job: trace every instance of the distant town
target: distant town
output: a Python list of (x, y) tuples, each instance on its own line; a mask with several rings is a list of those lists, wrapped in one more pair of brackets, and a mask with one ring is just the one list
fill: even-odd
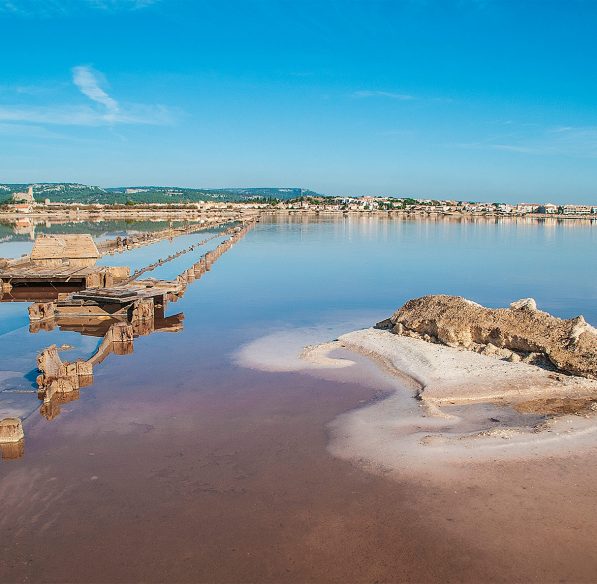
[(22, 214), (43, 213), (61, 209), (100, 210), (105, 209), (139, 207), (154, 209), (194, 209), (203, 210), (234, 206), (255, 209), (273, 209), (303, 211), (334, 211), (347, 212), (396, 211), (419, 214), (466, 214), (514, 216), (543, 215), (578, 217), (597, 216), (597, 205), (577, 204), (531, 203), (525, 202), (514, 204), (508, 203), (426, 199), (392, 196), (330, 196), (299, 188), (208, 189), (195, 189), (168, 187), (118, 187), (106, 189), (73, 183), (45, 183), (33, 185), (0, 185), (0, 214)]

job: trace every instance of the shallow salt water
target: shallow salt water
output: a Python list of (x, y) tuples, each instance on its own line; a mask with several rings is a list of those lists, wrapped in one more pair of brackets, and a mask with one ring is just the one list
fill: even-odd
[[(92, 354), (100, 339), (68, 330), (29, 332), (26, 303), (0, 303), (0, 408), (26, 411), (24, 455), (0, 462), (0, 528), (11, 536), (0, 563), (0, 581), (23, 581), (111, 581), (182, 581), (389, 581), (389, 575), (412, 581), (422, 573), (476, 575), (479, 582), (485, 565), (451, 553), (453, 540), (428, 536), (438, 529), (436, 508), (431, 531), (421, 524), (421, 510), (434, 506), (415, 489), (363, 471), (329, 454), (330, 424), (341, 415), (385, 395), (391, 388), (367, 365), (315, 374), (300, 369), (295, 350), (304, 345), (325, 341), (383, 319), (409, 298), (431, 293), (458, 294), (489, 306), (504, 306), (517, 298), (533, 296), (541, 308), (564, 318), (583, 313), (588, 321), (597, 325), (597, 273), (586, 269), (597, 260), (597, 227), (587, 223), (544, 223), (533, 221), (410, 221), (373, 216), (317, 218), (300, 217), (266, 218), (218, 260), (210, 272), (189, 286), (183, 298), (167, 306), (166, 316), (180, 315), (181, 332), (156, 332), (136, 339), (131, 355), (111, 355), (95, 369), (94, 381), (54, 416), (41, 416), (35, 394), (14, 394), (14, 388), (30, 389), (35, 385), (35, 352), (53, 343), (72, 345), (65, 359)], [(112, 265), (141, 266), (189, 245), (204, 237), (201, 232), (104, 259)], [(147, 275), (170, 278), (189, 266), (206, 250), (199, 249)], [(524, 549), (520, 549), (504, 572), (519, 575)], [(542, 569), (555, 569), (549, 556), (542, 558)], [(521, 495), (520, 506), (533, 504)], [(448, 498), (446, 510), (458, 507)]]
[[(201, 281), (191, 285), (183, 299), (168, 306), (166, 316), (180, 314), (185, 330), (180, 334), (158, 333), (167, 337), (168, 353), (186, 354), (191, 346), (208, 337), (226, 376), (230, 367), (251, 367), (268, 371), (301, 371), (306, 363), (298, 357), (303, 346), (329, 341), (346, 332), (368, 326), (384, 318), (407, 299), (428, 293), (458, 294), (489, 306), (504, 306), (516, 298), (534, 296), (540, 308), (566, 318), (583, 312), (589, 322), (597, 323), (597, 274), (584, 269), (597, 257), (597, 226), (587, 222), (519, 220), (401, 220), (371, 215), (324, 218), (301, 216), (266, 219), (225, 255)], [(26, 303), (1, 303), (0, 308), (0, 368), (12, 374), (0, 384), (0, 391), (34, 387), (36, 353), (51, 344), (73, 346), (66, 359), (89, 356), (100, 340), (64, 330), (29, 332)], [(218, 230), (205, 230), (100, 259), (100, 265), (128, 265), (134, 270), (214, 235)], [(152, 229), (152, 223), (108, 222), (37, 226), (37, 232), (79, 232), (87, 227), (97, 237), (124, 231), (132, 233)], [(224, 238), (218, 238), (142, 276), (172, 279)], [(156, 334), (140, 338), (135, 346), (145, 346), (150, 352), (162, 344)], [(199, 366), (212, 366), (197, 354), (189, 358)], [(0, 243), (0, 255), (14, 244), (8, 233), (6, 243)], [(155, 222), (153, 228), (164, 229), (167, 221)], [(33, 399), (27, 409), (35, 409), (38, 403)]]
[(0, 257), (15, 258), (31, 252), (35, 236), (42, 234), (59, 234), (63, 233), (80, 234), (91, 234), (97, 242), (124, 236), (163, 230), (169, 227), (179, 227), (183, 225), (183, 221), (155, 220), (136, 221), (132, 220), (80, 220), (69, 222), (51, 220), (46, 221), (30, 218), (21, 218), (17, 223), (0, 222)]

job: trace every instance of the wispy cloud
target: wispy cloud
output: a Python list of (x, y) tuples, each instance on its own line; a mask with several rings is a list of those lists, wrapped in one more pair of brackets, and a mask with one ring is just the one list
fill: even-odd
[(509, 152), (528, 154), (540, 154), (542, 153), (541, 149), (536, 148), (532, 147), (513, 144), (501, 144), (490, 144), (489, 146), (491, 149), (504, 151)]
[(415, 133), (415, 131), (411, 129), (387, 129), (389, 130), (384, 130), (377, 133), (377, 135), (381, 136), (392, 137), (396, 137), (413, 136)]
[(13, 122), (71, 126), (96, 126), (121, 124), (136, 125), (166, 125), (174, 122), (175, 116), (172, 110), (166, 106), (135, 104), (116, 113), (110, 112), (101, 112), (90, 106), (4, 106), (0, 106), (0, 122)]
[(119, 104), (101, 88), (98, 76), (90, 67), (84, 66), (78, 66), (73, 68), (73, 82), (83, 94), (95, 102), (102, 105), (106, 108), (107, 115), (112, 115), (116, 116), (119, 112)]
[(11, 84), (0, 84), (0, 94), (16, 94), (22, 96), (34, 96), (52, 92), (56, 90), (56, 86), (42, 85), (36, 85), (18, 84), (15, 83)]
[(161, 0), (87, 0), (87, 3), (92, 6), (105, 10), (136, 10), (148, 7), (159, 2)]
[(129, 11), (142, 9), (158, 3), (161, 0), (0, 0), (0, 15), (10, 15), (24, 17), (39, 17), (43, 18), (61, 16), (67, 16), (80, 13), (90, 9), (111, 12)]
[(50, 125), (77, 126), (93, 126), (125, 124), (165, 125), (173, 122), (176, 116), (172, 108), (158, 104), (120, 103), (101, 86), (105, 84), (103, 75), (88, 66), (82, 66), (73, 67), (72, 71), (74, 84), (84, 96), (91, 100), (92, 104), (36, 105), (0, 105), (0, 122), (27, 123)]
[(373, 90), (360, 90), (352, 93), (352, 96), (356, 98), (369, 98), (376, 97), (387, 98), (397, 100), (411, 100), (415, 99), (415, 96), (408, 94), (387, 91)]
[(453, 144), (449, 146), (470, 149), (494, 150), (518, 154), (540, 156), (564, 156), (576, 158), (597, 158), (597, 126), (558, 126), (540, 129), (528, 133), (528, 127), (534, 124), (520, 124), (520, 130), (501, 135), (492, 136), (475, 142)]
[(10, 136), (12, 142), (16, 139), (23, 139), (28, 140), (32, 138), (37, 139), (62, 139), (67, 137), (57, 132), (50, 131), (46, 127), (30, 124), (0, 123), (0, 135), (5, 136)]

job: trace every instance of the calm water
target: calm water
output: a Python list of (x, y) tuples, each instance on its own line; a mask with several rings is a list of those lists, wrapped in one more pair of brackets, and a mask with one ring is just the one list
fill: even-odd
[[(221, 258), (210, 273), (200, 281), (191, 285), (182, 300), (168, 306), (168, 314), (183, 312), (186, 321), (181, 334), (145, 337), (136, 344), (140, 353), (160, 355), (161, 350), (184, 352), (190, 347), (200, 347), (210, 355), (210, 363), (230, 364), (229, 356), (245, 342), (279, 330), (306, 328), (315, 340), (332, 338), (343, 332), (370, 325), (386, 317), (408, 299), (426, 294), (437, 293), (461, 295), (489, 306), (506, 306), (513, 299), (534, 296), (540, 308), (566, 318), (582, 313), (590, 323), (597, 324), (597, 272), (590, 268), (597, 263), (597, 226), (576, 223), (546, 224), (533, 221), (472, 222), (388, 220), (376, 217), (353, 217), (324, 220), (301, 218), (262, 221), (244, 240)], [(51, 344), (73, 346), (65, 358), (73, 359), (91, 354), (99, 339), (57, 329), (30, 334), (26, 303), (1, 303), (0, 308), (0, 372), (1, 390), (30, 390), (34, 388), (36, 352)], [(101, 265), (128, 265), (134, 270), (215, 234), (211, 229), (100, 259)], [(224, 238), (217, 238), (143, 276), (172, 279), (198, 259), (207, 249), (212, 249)], [(33, 410), (38, 402), (10, 392), (11, 404), (28, 402)], [(96, 234), (123, 227), (119, 224), (100, 225)], [(129, 232), (147, 228), (147, 224), (128, 223)], [(78, 230), (80, 225), (65, 225), (63, 231)], [(9, 242), (0, 245), (0, 255)]]
[[(19, 410), (25, 413), (25, 456), (0, 463), (0, 527), (15, 534), (0, 579), (8, 581), (46, 578), (51, 581), (122, 581), (163, 579), (237, 581), (278, 581), (291, 572), (297, 581), (320, 578), (330, 558), (321, 556), (331, 524), (347, 510), (371, 513), (380, 497), (397, 497), (390, 485), (329, 457), (325, 450), (325, 423), (373, 395), (371, 386), (318, 380), (302, 373), (259, 373), (233, 364), (240, 346), (271, 333), (301, 329), (313, 340), (324, 340), (383, 319), (409, 298), (432, 293), (458, 294), (490, 306), (504, 306), (517, 298), (533, 296), (541, 308), (564, 318), (581, 314), (597, 325), (597, 244), (597, 227), (574, 223), (549, 225), (532, 222), (438, 222), (389, 220), (373, 216), (329, 219), (263, 220), (200, 280), (190, 285), (183, 298), (167, 307), (167, 314), (184, 313), (184, 329), (178, 333), (159, 332), (135, 340), (133, 355), (111, 356), (96, 369), (93, 386), (82, 389), (78, 400), (63, 405), (60, 415), (50, 422), (40, 416), (34, 390), (36, 352), (52, 343), (73, 345), (65, 360), (92, 354), (100, 339), (62, 331), (29, 333), (26, 303), (0, 304), (0, 417)], [(201, 233), (104, 259), (106, 263), (139, 267), (207, 236)], [(407, 578), (415, 568), (406, 535), (392, 533), (400, 549), (379, 550), (374, 540), (362, 540), (368, 552)], [(195, 261), (204, 249), (182, 257), (148, 276), (171, 278)], [(370, 573), (347, 556), (333, 570), (340, 582), (349, 568), (366, 579)], [(351, 555), (349, 545), (328, 553)], [(408, 511), (395, 520), (408, 528)]]
[(131, 235), (162, 230), (172, 227), (179, 227), (183, 225), (184, 221), (156, 220), (133, 221), (129, 220), (79, 220), (68, 223), (49, 221), (41, 221), (37, 219), (23, 218), (16, 223), (0, 222), (0, 257), (11, 258), (30, 253), (36, 236), (42, 234), (60, 234), (64, 233), (81, 234), (90, 234), (99, 242), (119, 236)]

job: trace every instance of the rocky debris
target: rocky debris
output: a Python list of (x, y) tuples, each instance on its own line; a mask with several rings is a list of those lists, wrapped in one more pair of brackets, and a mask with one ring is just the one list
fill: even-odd
[(102, 362), (109, 354), (113, 353), (119, 355), (125, 355), (133, 353), (134, 333), (133, 325), (125, 322), (119, 322), (112, 325), (107, 332), (94, 355), (85, 362), (92, 367)]
[(37, 359), (37, 364), (40, 374), (37, 378), (39, 390), (39, 396), (46, 403), (50, 402), (55, 395), (74, 392), (91, 384), (93, 379), (93, 366), (101, 362), (108, 354), (113, 352), (117, 354), (128, 354), (132, 352), (133, 338), (133, 326), (127, 323), (115, 323), (109, 329), (94, 355), (86, 361), (80, 360), (72, 362), (63, 362), (60, 357), (56, 345), (52, 345), (39, 353)]
[(24, 434), (21, 420), (18, 418), (5, 418), (0, 421), (0, 443), (15, 443), (23, 440)]
[(60, 393), (68, 393), (76, 390), (89, 384), (93, 374), (93, 368), (90, 363), (80, 360), (73, 362), (63, 363), (58, 354), (58, 350), (56, 345), (52, 345), (40, 352), (37, 358), (37, 363), (40, 374), (37, 378), (40, 397), (44, 399), (44, 402), (51, 400), (54, 395)]
[(514, 408), (521, 413), (537, 413), (547, 415), (560, 415), (564, 414), (587, 415), (597, 411), (597, 401), (591, 396), (583, 397), (556, 397), (530, 400), (521, 402), (514, 404)]
[(31, 304), (28, 309), (30, 321), (38, 321), (47, 319), (54, 318), (55, 314), (55, 309), (56, 305), (52, 302), (40, 302)]
[(513, 302), (509, 308), (490, 309), (461, 297), (442, 295), (429, 295), (409, 301), (389, 318), (377, 324), (377, 328), (392, 330), (395, 334), (422, 339), (426, 341), (469, 350), (514, 362), (520, 361), (580, 376), (597, 379), (597, 330), (588, 324), (582, 316), (567, 320), (558, 318), (537, 309), (536, 302), (529, 298)]
[(58, 393), (53, 395), (52, 399), (44, 402), (40, 408), (40, 413), (46, 420), (50, 421), (56, 418), (60, 415), (62, 406), (65, 404), (78, 400), (80, 396), (80, 391), (78, 390), (68, 393)]
[(141, 321), (154, 321), (154, 298), (142, 298), (134, 303), (131, 316), (131, 323), (134, 325)]
[(59, 416), (61, 405), (79, 399), (79, 389), (90, 385), (93, 381), (93, 367), (104, 360), (111, 353), (122, 355), (131, 353), (133, 349), (133, 342), (134, 334), (132, 325), (124, 322), (119, 322), (111, 325), (94, 355), (86, 361), (63, 362), (58, 353), (60, 349), (53, 345), (45, 349), (38, 354), (37, 361), (38, 368), (40, 373), (37, 378), (38, 388), (38, 397), (44, 401), (40, 413), (49, 420)]
[(126, 280), (130, 277), (130, 268), (127, 266), (110, 266), (105, 268), (104, 273), (104, 281), (103, 283), (104, 287), (109, 287), (115, 284), (122, 282)]
[(537, 305), (535, 300), (531, 298), (526, 298), (515, 301), (510, 304), (510, 308), (517, 310), (526, 310), (537, 311)]

